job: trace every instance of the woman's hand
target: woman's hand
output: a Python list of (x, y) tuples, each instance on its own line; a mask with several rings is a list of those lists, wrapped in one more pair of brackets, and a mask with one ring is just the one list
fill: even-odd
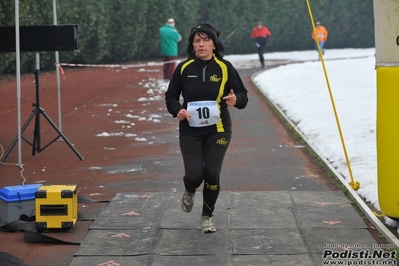
[(182, 120), (187, 119), (188, 123), (190, 120), (191, 116), (187, 110), (185, 109), (181, 109), (177, 115), (178, 119), (182, 121)]
[(226, 103), (230, 106), (234, 106), (236, 103), (236, 95), (234, 93), (233, 89), (231, 89), (229, 94), (227, 96), (223, 97), (223, 100), (226, 100)]

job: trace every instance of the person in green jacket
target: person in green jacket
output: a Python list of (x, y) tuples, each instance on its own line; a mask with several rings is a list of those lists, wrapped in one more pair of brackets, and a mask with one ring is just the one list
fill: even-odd
[(182, 39), (180, 34), (175, 28), (175, 21), (173, 18), (169, 18), (163, 27), (159, 28), (159, 32), (161, 40), (161, 53), (163, 57), (163, 79), (169, 80), (172, 78), (174, 70), (176, 66), (176, 61), (178, 53), (178, 42)]

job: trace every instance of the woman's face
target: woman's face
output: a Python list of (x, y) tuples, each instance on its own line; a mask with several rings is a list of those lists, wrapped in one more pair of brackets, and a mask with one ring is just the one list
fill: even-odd
[(199, 33), (196, 33), (193, 39), (193, 45), (194, 51), (197, 57), (203, 60), (209, 60), (212, 58), (213, 52), (216, 48), (213, 41), (207, 34), (201, 32), (197, 32)]

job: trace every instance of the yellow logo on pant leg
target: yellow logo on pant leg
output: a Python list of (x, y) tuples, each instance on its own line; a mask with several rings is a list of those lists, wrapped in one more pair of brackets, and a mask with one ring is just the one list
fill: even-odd
[(218, 189), (218, 185), (210, 185), (210, 184), (206, 182), (205, 184), (208, 189), (210, 190), (214, 190), (214, 191)]
[(218, 139), (216, 142), (216, 144), (223, 145), (227, 145), (228, 143), (228, 141), (224, 138), (220, 138), (222, 139)]

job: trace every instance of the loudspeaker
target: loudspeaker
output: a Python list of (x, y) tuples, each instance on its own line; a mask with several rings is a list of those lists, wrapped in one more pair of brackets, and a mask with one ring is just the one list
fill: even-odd
[[(34, 26), (19, 26), (20, 44), (20, 52), (34, 52), (57, 51), (77, 51), (77, 25), (71, 24), (73, 25), (56, 25)], [(16, 45), (15, 28), (13, 25), (8, 27), (0, 27), (0, 52), (15, 52)]]

